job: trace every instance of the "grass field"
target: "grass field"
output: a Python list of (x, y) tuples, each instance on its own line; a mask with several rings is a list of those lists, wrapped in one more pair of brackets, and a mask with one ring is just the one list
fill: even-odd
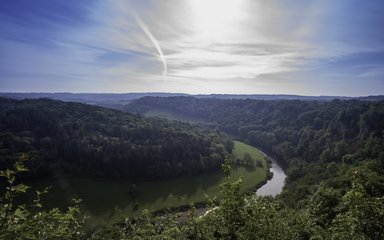
[(232, 158), (243, 158), (243, 157), (245, 153), (249, 153), (253, 159), (262, 161), (262, 162), (265, 167), (266, 161), (265, 163), (265, 159), (261, 152), (256, 148), (242, 142), (238, 141), (234, 141), (234, 147), (232, 155)]
[[(133, 215), (144, 209), (148, 209), (154, 211), (162, 209), (166, 207), (175, 207), (184, 205), (188, 205), (193, 202), (201, 202), (206, 200), (205, 194), (211, 197), (216, 197), (220, 198), (220, 184), (223, 183), (223, 174), (220, 170), (215, 172), (202, 174), (195, 176), (187, 176), (158, 181), (137, 183), (137, 198), (133, 200), (130, 194), (131, 183), (111, 181), (98, 181), (86, 179), (64, 179), (36, 184), (32, 187), (40, 189), (48, 185), (52, 186), (49, 193), (42, 198), (48, 205), (65, 207), (72, 198), (79, 198), (83, 199), (82, 209), (91, 216), (94, 224), (99, 224), (108, 219), (113, 214), (115, 206), (120, 207), (127, 215)], [(240, 191), (244, 191), (258, 184), (266, 179), (266, 163), (263, 157), (257, 149), (236, 140), (232, 156), (240, 158), (247, 152), (255, 159), (260, 159), (263, 163), (263, 168), (247, 168), (239, 166), (233, 166), (231, 173), (231, 179), (234, 181), (243, 176), (243, 185)], [(137, 209), (134, 212), (135, 204)]]

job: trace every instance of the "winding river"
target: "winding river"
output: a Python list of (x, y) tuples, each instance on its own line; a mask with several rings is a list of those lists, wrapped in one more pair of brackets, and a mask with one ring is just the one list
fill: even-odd
[(273, 174), (273, 177), (265, 184), (256, 191), (256, 195), (261, 196), (272, 196), (274, 197), (280, 193), (281, 193), (285, 183), (286, 175), (283, 169), (277, 164), (276, 160), (272, 158), (267, 156), (264, 152), (260, 151), (264, 156), (269, 158), (271, 161), (271, 165), (270, 170)]

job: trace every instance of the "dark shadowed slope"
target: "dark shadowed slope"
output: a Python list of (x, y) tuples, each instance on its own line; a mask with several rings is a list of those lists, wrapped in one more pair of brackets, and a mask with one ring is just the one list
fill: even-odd
[(27, 162), (31, 170), (29, 175), (34, 177), (67, 175), (74, 176), (87, 176), (132, 179), (153, 179), (208, 171), (219, 168), (225, 155), (232, 150), (233, 142), (227, 137), (221, 133), (196, 127), (186, 123), (169, 121), (157, 118), (144, 118), (136, 115), (89, 105), (45, 99), (22, 100), (0, 99), (0, 153), (2, 166), (9, 164), (22, 153), (28, 153), (31, 159)]

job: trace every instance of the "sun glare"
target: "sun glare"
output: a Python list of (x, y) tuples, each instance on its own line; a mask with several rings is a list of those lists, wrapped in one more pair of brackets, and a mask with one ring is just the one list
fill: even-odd
[(196, 36), (198, 39), (211, 42), (214, 41), (223, 40), (231, 35), (233, 31), (240, 23), (241, 19), (244, 15), (242, 13), (244, 10), (244, 5), (245, 0), (203, 0), (205, 1), (197, 0), (191, 0), (190, 3), (190, 7), (193, 19), (193, 23)]

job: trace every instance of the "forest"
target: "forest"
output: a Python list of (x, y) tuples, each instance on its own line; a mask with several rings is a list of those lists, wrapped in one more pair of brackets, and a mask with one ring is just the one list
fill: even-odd
[(0, 102), (0, 165), (3, 169), (12, 165), (22, 152), (30, 156), (27, 166), (30, 170), (26, 176), (34, 179), (38, 178), (72, 176), (125, 179), (133, 181), (166, 178), (183, 174), (195, 174), (219, 169), (224, 157), (232, 151), (233, 141), (220, 132), (200, 128), (187, 123), (179, 122), (173, 122), (157, 118), (145, 118), (132, 114), (79, 103), (72, 103), (46, 99), (13, 100), (2, 98)]
[(131, 104), (126, 106), (126, 110), (142, 113), (153, 110), (161, 110), (193, 117), (199, 119), (205, 124), (209, 124), (234, 137), (258, 147), (275, 157), (287, 170), (287, 180), (286, 189), (281, 196), (285, 199), (285, 203), (295, 207), (298, 201), (310, 196), (315, 189), (320, 180), (328, 180), (332, 177), (340, 176), (344, 169), (357, 164), (361, 164), (369, 160), (370, 164), (376, 163), (380, 168), (373, 168), (380, 175), (380, 171), (384, 166), (384, 143), (383, 139), (384, 119), (384, 101), (335, 100), (331, 101), (272, 100), (271, 101), (244, 99), (214, 99), (183, 97), (170, 97), (166, 98), (146, 97), (137, 100)]
[[(327, 101), (227, 99), (180, 97), (161, 98), (157, 97), (145, 97), (125, 106), (125, 110), (141, 114), (153, 111), (160, 111), (193, 117), (201, 120), (201, 127), (185, 123), (143, 117), (127, 113), (74, 103), (64, 103), (45, 99), (20, 101), (1, 99), (2, 158), (7, 161), (1, 164), (9, 169), (0, 173), (9, 183), (8, 190), (2, 199), (1, 229), (0, 236), (5, 238), (54, 239), (357, 239), (384, 239), (384, 101), (339, 100)], [(15, 176), (29, 174), (39, 168), (29, 164), (37, 159), (51, 159), (64, 156), (73, 148), (83, 162), (70, 163), (76, 168), (80, 166), (97, 171), (92, 166), (82, 165), (87, 158), (100, 164), (104, 162), (102, 157), (87, 155), (86, 146), (91, 146), (93, 151), (100, 146), (100, 155), (105, 157), (116, 151), (101, 145), (91, 145), (89, 137), (103, 140), (107, 147), (109, 141), (128, 141), (127, 146), (136, 144), (145, 149), (141, 153), (144, 160), (151, 161), (151, 157), (145, 157), (148, 152), (166, 154), (163, 150), (156, 151), (151, 149), (157, 139), (168, 135), (180, 137), (169, 147), (174, 147), (183, 140), (180, 151), (169, 150), (181, 157), (185, 156), (197, 165), (194, 171), (201, 171), (207, 167), (207, 162), (214, 163), (213, 168), (221, 166), (228, 181), (221, 185), (223, 199), (206, 199), (212, 210), (201, 217), (192, 204), (188, 216), (180, 220), (179, 214), (167, 210), (161, 216), (145, 211), (138, 217), (128, 218), (117, 212), (115, 224), (101, 226), (90, 231), (83, 227), (84, 221), (75, 202), (67, 211), (54, 210), (50, 211), (41, 210), (37, 213), (24, 206), (12, 206), (12, 195), (25, 193), (27, 186), (13, 183)], [(262, 149), (276, 158), (285, 167), (288, 179), (282, 193), (275, 198), (240, 195), (241, 179), (233, 183), (229, 176), (231, 168), (225, 155), (231, 151), (232, 141), (221, 132)], [(139, 133), (130, 139), (124, 138), (124, 130), (135, 129), (138, 125), (142, 126)], [(46, 137), (50, 138), (54, 154), (44, 149)], [(31, 156), (31, 160), (25, 161), (18, 156), (24, 152)], [(179, 164), (168, 171), (181, 171)], [(88, 140), (87, 145), (81, 145), (81, 139)], [(157, 155), (152, 159), (165, 161)], [(74, 156), (70, 155), (60, 161), (68, 160)], [(194, 158), (197, 149), (201, 156)], [(72, 170), (63, 163), (63, 169)], [(40, 204), (38, 196), (34, 205)], [(32, 171), (21, 174), (28, 168)], [(199, 143), (192, 149), (194, 141)], [(130, 128), (128, 123), (137, 125)], [(109, 161), (114, 161), (119, 157), (114, 157)]]

